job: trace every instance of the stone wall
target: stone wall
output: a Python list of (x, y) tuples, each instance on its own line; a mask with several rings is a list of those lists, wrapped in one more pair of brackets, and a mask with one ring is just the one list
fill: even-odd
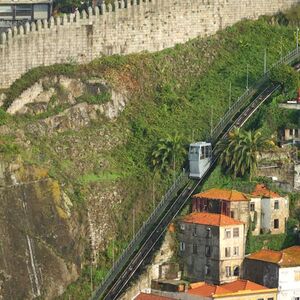
[(56, 19), (52, 18), (48, 21), (40, 21), (13, 29), (1, 34), (0, 53), (0, 88), (8, 87), (18, 78), (27, 71), (35, 67), (70, 62), (86, 63), (99, 56), (117, 54), (125, 54), (143, 51), (156, 51), (173, 46), (178, 43), (183, 43), (192, 38), (210, 35), (244, 18), (254, 19), (263, 14), (273, 14), (279, 10), (286, 9), (299, 2), (299, 0), (172, 0), (146, 0), (139, 3), (121, 0), (116, 1), (114, 5), (102, 6), (94, 10), (90, 7), (88, 12), (77, 13), (73, 15), (60, 17)]

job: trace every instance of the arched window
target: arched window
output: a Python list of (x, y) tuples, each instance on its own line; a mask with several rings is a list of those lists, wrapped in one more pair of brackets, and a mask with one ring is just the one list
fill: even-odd
[(240, 270), (239, 266), (235, 266), (234, 268), (233, 275), (235, 276), (239, 276)]

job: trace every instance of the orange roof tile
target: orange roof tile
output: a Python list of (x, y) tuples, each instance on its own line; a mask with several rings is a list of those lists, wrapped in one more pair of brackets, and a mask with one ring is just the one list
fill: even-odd
[(213, 188), (213, 189), (206, 191), (193, 195), (193, 198), (204, 198), (214, 200), (234, 201), (249, 201), (249, 198), (244, 193), (234, 190), (229, 190)]
[(194, 288), (192, 287), (188, 290), (188, 294), (197, 295), (207, 297), (225, 294), (232, 293), (236, 293), (242, 291), (256, 291), (267, 290), (268, 288), (250, 281), (240, 279), (233, 282), (221, 285), (214, 285), (208, 284), (206, 283)]
[(244, 223), (240, 221), (221, 214), (208, 213), (204, 212), (195, 212), (186, 216), (181, 219), (184, 222), (189, 223), (206, 225), (217, 226), (238, 225), (244, 224)]
[(259, 251), (248, 256), (247, 259), (259, 260), (276, 264), (281, 267), (287, 267), (300, 266), (300, 246), (293, 246), (288, 248), (287, 248), (280, 251), (275, 251), (263, 249), (264, 250)]
[(254, 191), (250, 194), (254, 196), (263, 197), (261, 196), (268, 198), (277, 198), (281, 197), (278, 193), (274, 192), (269, 189), (263, 184), (257, 184)]
[(174, 298), (171, 298), (157, 295), (151, 294), (141, 293), (135, 298), (133, 299), (138, 300), (174, 300)]
[(240, 279), (233, 282), (221, 285), (224, 288), (232, 292), (244, 291), (246, 290), (253, 291), (267, 289), (266, 287), (255, 283), (248, 280), (244, 280)]
[(207, 297), (219, 294), (224, 294), (229, 293), (231, 292), (225, 289), (220, 286), (212, 285), (205, 283), (207, 284), (202, 285), (202, 286), (190, 289), (189, 289), (187, 293), (193, 295), (197, 295)]

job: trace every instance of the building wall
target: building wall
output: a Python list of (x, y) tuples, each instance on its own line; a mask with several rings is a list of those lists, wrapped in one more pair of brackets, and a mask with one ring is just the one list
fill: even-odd
[[(255, 229), (252, 231), (252, 235), (258, 235), (260, 234), (262, 217), (261, 199), (262, 198), (251, 198), (249, 206), (249, 210), (252, 223), (253, 222), (255, 221), (255, 214), (256, 216), (256, 224)], [(255, 207), (255, 211), (250, 211), (251, 205), (251, 203), (254, 203)]]
[(232, 212), (233, 212), (233, 218), (236, 220), (238, 220), (245, 223), (246, 227), (245, 230), (245, 234), (246, 236), (249, 226), (249, 220), (250, 216), (249, 209), (249, 201), (234, 201), (230, 202), (230, 217)]
[(250, 259), (245, 258), (244, 261), (242, 270), (243, 270), (242, 278), (245, 279), (252, 281), (265, 286), (269, 288), (277, 288), (278, 286), (279, 274), (279, 269), (277, 265), (275, 264), (269, 263), (262, 261)]
[[(214, 226), (209, 226), (196, 224), (186, 223), (180, 223), (180, 228), (182, 228), (181, 224), (184, 224), (184, 230), (181, 229), (178, 235), (179, 241), (185, 243), (185, 251), (178, 251), (181, 258), (183, 263), (183, 267), (184, 275), (193, 281), (200, 281), (217, 282), (219, 277), (219, 228)], [(211, 250), (211, 255), (206, 257), (206, 246), (210, 246)], [(205, 274), (205, 266), (209, 266), (210, 270), (208, 275)], [(211, 230), (211, 236), (209, 239), (207, 236), (207, 230), (209, 227)], [(194, 253), (193, 249), (193, 245), (197, 245), (197, 253)]]
[[(245, 244), (244, 225), (237, 225), (235, 226), (225, 226), (219, 227), (220, 233), (220, 256), (219, 273), (220, 271), (219, 278), (219, 283), (231, 282), (238, 279), (240, 276), (234, 276), (233, 273), (235, 267), (239, 267), (240, 275), (242, 271), (242, 265), (245, 253)], [(239, 228), (239, 237), (233, 237), (233, 228)], [(226, 276), (226, 267), (230, 267), (231, 271), (231, 276), (229, 277)], [(226, 238), (225, 230), (231, 230), (231, 238)], [(225, 256), (225, 248), (230, 248), (230, 256), (228, 257)], [(238, 255), (234, 255), (233, 251), (234, 247), (238, 247)]]
[[(284, 233), (286, 228), (286, 221), (289, 215), (289, 205), (288, 198), (286, 197), (281, 197), (279, 198), (262, 198), (262, 226), (263, 231), (268, 232), (272, 232), (270, 233), (275, 234)], [(275, 218), (279, 220), (279, 228), (277, 229), (274, 228), (274, 222)], [(279, 209), (274, 209), (274, 205), (275, 201), (279, 201)]]
[[(296, 267), (288, 268), (280, 268), (279, 271), (279, 282), (278, 286), (279, 286), (278, 300), (294, 300), (296, 296), (297, 297), (300, 297), (300, 266)], [(299, 274), (297, 277), (296, 272)]]
[(15, 80), (30, 69), (38, 66), (75, 61), (79, 63), (86, 63), (99, 56), (117, 54), (125, 54), (143, 51), (156, 51), (173, 46), (178, 43), (183, 43), (192, 38), (210, 35), (244, 18), (254, 19), (263, 14), (273, 14), (279, 10), (286, 9), (299, 2), (299, 0), (188, 0), (155, 0), (143, 2), (139, 5), (133, 0), (133, 3), (127, 2), (126, 9), (123, 1), (115, 2), (115, 12), (110, 5), (106, 8), (102, 6), (100, 15), (98, 6), (94, 11), (90, 8), (87, 16), (85, 12), (80, 16), (79, 12), (74, 16), (64, 17), (47, 21), (29, 24), (1, 34), (0, 55), (0, 88), (8, 87)]
[[(216, 284), (234, 281), (239, 277), (233, 275), (233, 270), (235, 266), (239, 266), (241, 273), (241, 266), (243, 261), (245, 249), (244, 248), (244, 225), (229, 226), (221, 227), (187, 223), (179, 223), (184, 225), (184, 230), (182, 230), (178, 233), (179, 241), (184, 243), (185, 247), (185, 251), (178, 251), (183, 263), (184, 275), (192, 281), (204, 281)], [(233, 238), (232, 229), (239, 227), (239, 237)], [(224, 232), (225, 228), (231, 230), (231, 238), (225, 238)], [(226, 276), (226, 266), (231, 268), (232, 275), (229, 277)], [(230, 247), (230, 257), (225, 257), (225, 247)], [(239, 251), (238, 255), (233, 256), (233, 247), (239, 247)], [(210, 256), (206, 256), (206, 248), (208, 245), (211, 249)], [(211, 237), (207, 238), (207, 229), (211, 228)], [(205, 274), (206, 266), (209, 266), (209, 274)], [(194, 245), (197, 245), (197, 253), (194, 253)]]

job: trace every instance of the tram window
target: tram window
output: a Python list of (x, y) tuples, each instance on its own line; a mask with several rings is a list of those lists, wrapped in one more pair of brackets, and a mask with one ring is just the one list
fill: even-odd
[(198, 154), (199, 152), (199, 148), (197, 147), (191, 147), (190, 150), (190, 154)]
[(201, 154), (200, 159), (204, 159), (205, 158), (205, 154), (204, 150), (205, 152), (205, 147), (202, 146), (201, 149)]

